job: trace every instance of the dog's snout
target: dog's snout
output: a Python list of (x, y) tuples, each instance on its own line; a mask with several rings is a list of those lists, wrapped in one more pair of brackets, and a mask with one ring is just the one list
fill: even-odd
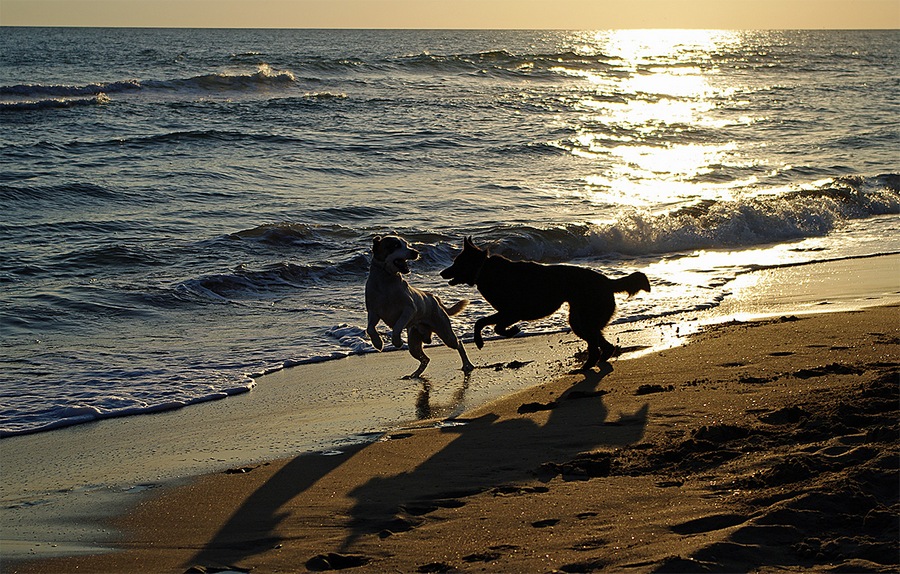
[(411, 255), (410, 259), (415, 260), (419, 258), (420, 254), (417, 250), (411, 249), (410, 251)]

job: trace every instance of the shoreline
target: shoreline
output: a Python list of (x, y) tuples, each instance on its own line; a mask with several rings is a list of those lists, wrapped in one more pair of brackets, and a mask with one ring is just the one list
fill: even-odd
[[(674, 338), (665, 334), (641, 338), (641, 343), (619, 349), (630, 358), (636, 353), (653, 352), (684, 343), (686, 334), (696, 332), (703, 326), (733, 319), (748, 320), (776, 315), (782, 312), (824, 312), (820, 308), (803, 311), (800, 307), (809, 299), (809, 289), (799, 293), (784, 277), (807, 274), (806, 269), (836, 267), (840, 271), (831, 275), (840, 278), (861, 274), (854, 267), (865, 267), (867, 260), (883, 258), (896, 274), (900, 274), (900, 251), (840, 257), (816, 261), (778, 264), (765, 266), (739, 273), (731, 282), (738, 294), (732, 293), (717, 305), (708, 309), (685, 311), (640, 319), (618, 322), (615, 316), (606, 329), (607, 333), (631, 333), (644, 331), (651, 327), (679, 324), (679, 331)], [(206, 398), (172, 406), (160, 405), (143, 410), (84, 415), (49, 423), (41, 427), (19, 431), (0, 431), (0, 439), (50, 432), (85, 424), (114, 419), (163, 413), (225, 399), (251, 392), (260, 380), (268, 380), (268, 375), (296, 367), (379, 353), (372, 348), (362, 351), (334, 351), (329, 354), (285, 361), (279, 366), (274, 366), (244, 375), (251, 383), (248, 387), (219, 392), (215, 398)], [(846, 285), (822, 289), (823, 285), (817, 286), (821, 296), (825, 290), (833, 296), (837, 295), (839, 301), (818, 301), (816, 305), (839, 305), (834, 310), (862, 308), (876, 303), (866, 303), (864, 299), (881, 299), (891, 292), (892, 285), (884, 281), (872, 282), (870, 274), (864, 284), (867, 291), (854, 295)], [(561, 327), (557, 330), (529, 333), (526, 328), (518, 337), (542, 337), (567, 336), (571, 329)], [(772, 277), (781, 277), (781, 283), (788, 285), (793, 297), (779, 297), (772, 284)], [(484, 341), (505, 341), (504, 337), (493, 334), (489, 328)], [(471, 333), (459, 333), (460, 340), (469, 346), (473, 345)], [(442, 343), (426, 345), (426, 349), (441, 349)], [(384, 352), (406, 352), (405, 348), (401, 350), (387, 348)], [(766, 301), (760, 302), (760, 293), (766, 294)], [(900, 290), (894, 290), (896, 297), (900, 300)], [(704, 315), (699, 321), (694, 318), (698, 315)]]
[[(2, 440), (4, 467), (3, 561), (95, 551), (105, 539), (115, 549), (121, 534), (101, 528), (127, 509), (139, 507), (162, 491), (164, 500), (187, 477), (194, 484), (198, 476), (233, 468), (253, 467), (292, 457), (316, 456), (324, 460), (337, 460), (382, 443), (375, 440), (403, 431), (397, 420), (409, 421), (411, 427), (426, 425), (440, 432), (484, 409), (561, 377), (577, 363), (571, 356), (580, 348), (578, 340), (567, 333), (489, 342), (483, 351), (472, 351), (482, 368), (467, 380), (457, 370), (455, 354), (443, 348), (428, 348), (433, 359), (425, 383), (397, 380), (412, 367), (407, 353), (370, 354), (288, 368), (265, 376), (265, 384), (253, 392), (176, 411), (140, 417), (129, 417)], [(816, 286), (816, 294), (798, 314), (855, 307), (863, 303), (895, 305), (900, 297), (877, 286), (880, 298), (861, 288), (850, 294), (826, 293)], [(832, 262), (819, 264), (841, 277), (852, 276), (852, 286), (883, 285), (885, 276), (897, 278), (899, 255), (877, 258), (864, 267), (870, 282), (858, 277), (859, 265)], [(346, 385), (338, 393), (304, 398), (319, 411), (315, 418), (296, 405), (310, 389), (296, 389), (300, 378), (310, 381), (345, 379)], [(379, 422), (348, 437), (341, 425), (354, 417), (346, 406), (361, 405)], [(689, 321), (669, 321), (653, 328), (671, 331), (671, 342), (683, 342), (691, 330)], [(297, 448), (299, 436), (312, 429), (320, 433), (318, 455)], [(747, 288), (772, 291), (782, 274), (774, 273)], [(646, 360), (649, 355), (634, 352), (635, 359), (618, 359), (612, 367)], [(626, 346), (641, 347), (635, 333), (621, 332)], [(123, 452), (134, 451), (135, 440), (149, 448), (123, 460)], [(33, 452), (45, 453), (44, 463), (27, 458)], [(715, 321), (698, 313), (694, 323)], [(797, 308), (797, 293), (792, 292), (790, 304)], [(833, 304), (819, 305), (825, 299)], [(145, 436), (154, 442), (147, 446)]]
[[(867, 260), (878, 259), (890, 261), (895, 273), (900, 275), (900, 251), (838, 257), (816, 261), (787, 263), (764, 266), (738, 273), (729, 283), (735, 291), (712, 307), (619, 321), (616, 315), (606, 329), (607, 334), (640, 333), (648, 329), (677, 323), (680, 329), (675, 337), (662, 332), (650, 337), (641, 337), (640, 344), (625, 345), (622, 351), (632, 358), (636, 352), (647, 353), (681, 344), (685, 341), (685, 334), (695, 332), (706, 325), (736, 318), (746, 320), (771, 316), (780, 312), (822, 312), (820, 308), (804, 311), (794, 307), (802, 306), (808, 298), (810, 289), (780, 301), (773, 285), (765, 286), (766, 281), (772, 282), (772, 277), (788, 277), (792, 275), (806, 275), (809, 269), (824, 268), (840, 269), (831, 276), (851, 276), (853, 267), (866, 267)], [(260, 380), (266, 381), (269, 374), (300, 366), (344, 359), (378, 352), (368, 346), (367, 350), (334, 350), (326, 354), (284, 361), (280, 366), (272, 366), (242, 375), (248, 386), (219, 391), (213, 396), (176, 404), (153, 405), (143, 409), (81, 414), (71, 418), (47, 423), (40, 427), (14, 431), (0, 430), (0, 439), (50, 432), (75, 426), (107, 420), (169, 412), (229, 398), (251, 392)], [(874, 303), (865, 303), (863, 294), (854, 295), (846, 285), (836, 287), (819, 284), (817, 289), (823, 296), (825, 292), (838, 297), (837, 301), (818, 301), (817, 305), (838, 305), (833, 310), (860, 308)], [(890, 292), (892, 287), (884, 281), (874, 282), (869, 274), (864, 284), (870, 297), (879, 298)], [(570, 334), (569, 327), (529, 333), (527, 323), (519, 337), (549, 337)], [(459, 332), (460, 338), (468, 347), (473, 345), (471, 332)], [(489, 329), (484, 341), (501, 341), (506, 340)], [(797, 287), (788, 283), (788, 290), (793, 293)], [(441, 348), (439, 342), (425, 348)], [(760, 301), (760, 293), (766, 293), (765, 301)], [(399, 352), (395, 349), (388, 348), (383, 352)], [(696, 315), (704, 315), (700, 320), (695, 320)]]

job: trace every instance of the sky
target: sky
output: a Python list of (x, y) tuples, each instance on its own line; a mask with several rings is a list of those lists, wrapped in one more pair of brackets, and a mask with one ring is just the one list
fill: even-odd
[(853, 29), (900, 29), (900, 0), (0, 0), (0, 26), (69, 26), (314, 28), (531, 29), (709, 28), (740, 29), (803, 29), (826, 28)]

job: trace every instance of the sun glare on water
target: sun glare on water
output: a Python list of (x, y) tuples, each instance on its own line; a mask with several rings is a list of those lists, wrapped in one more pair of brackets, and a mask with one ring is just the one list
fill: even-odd
[[(595, 173), (585, 176), (585, 196), (598, 203), (634, 206), (674, 204), (692, 200), (728, 197), (730, 188), (754, 182), (698, 184), (696, 178), (708, 174), (717, 166), (745, 165), (734, 141), (706, 141), (701, 137), (679, 137), (700, 130), (717, 130), (752, 123), (751, 117), (715, 113), (720, 102), (733, 100), (736, 88), (716, 84), (715, 53), (739, 47), (741, 39), (738, 32), (703, 30), (621, 30), (585, 34), (581, 50), (604, 57), (608, 65), (590, 69), (569, 69), (563, 64), (556, 71), (587, 81), (589, 89), (583, 90), (578, 105), (583, 111), (570, 146), (571, 154), (594, 162), (597, 166)], [(739, 107), (739, 102), (732, 102), (731, 107)]]

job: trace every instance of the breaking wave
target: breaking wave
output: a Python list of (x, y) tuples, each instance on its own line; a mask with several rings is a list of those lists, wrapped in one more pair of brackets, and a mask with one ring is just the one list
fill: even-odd
[[(102, 98), (109, 102), (109, 95), (148, 90), (221, 92), (289, 87), (297, 82), (293, 72), (285, 70), (275, 70), (266, 64), (260, 64), (254, 73), (240, 74), (228, 73), (206, 74), (185, 78), (162, 80), (149, 79), (145, 80), (132, 79), (105, 83), (94, 83), (83, 85), (23, 84), (0, 86), (0, 98), (14, 99), (18, 101), (3, 104), (7, 106), (39, 105), (43, 102), (58, 102), (91, 101)], [(84, 99), (86, 95), (94, 98)]]
[(558, 262), (589, 257), (614, 258), (624, 256), (633, 257), (714, 248), (741, 248), (826, 235), (851, 220), (883, 215), (900, 214), (900, 174), (887, 174), (871, 178), (856, 176), (836, 178), (817, 188), (793, 191), (781, 194), (763, 195), (734, 200), (707, 200), (668, 212), (656, 213), (634, 209), (622, 211), (614, 221), (607, 223), (583, 223), (544, 229), (535, 227), (499, 225), (484, 235), (494, 252), (511, 258)]
[(92, 97), (80, 98), (55, 98), (41, 99), (33, 101), (5, 102), (0, 102), (0, 112), (7, 111), (7, 112), (36, 110), (79, 107), (84, 106), (104, 105), (110, 102), (110, 98), (106, 94), (101, 92)]

